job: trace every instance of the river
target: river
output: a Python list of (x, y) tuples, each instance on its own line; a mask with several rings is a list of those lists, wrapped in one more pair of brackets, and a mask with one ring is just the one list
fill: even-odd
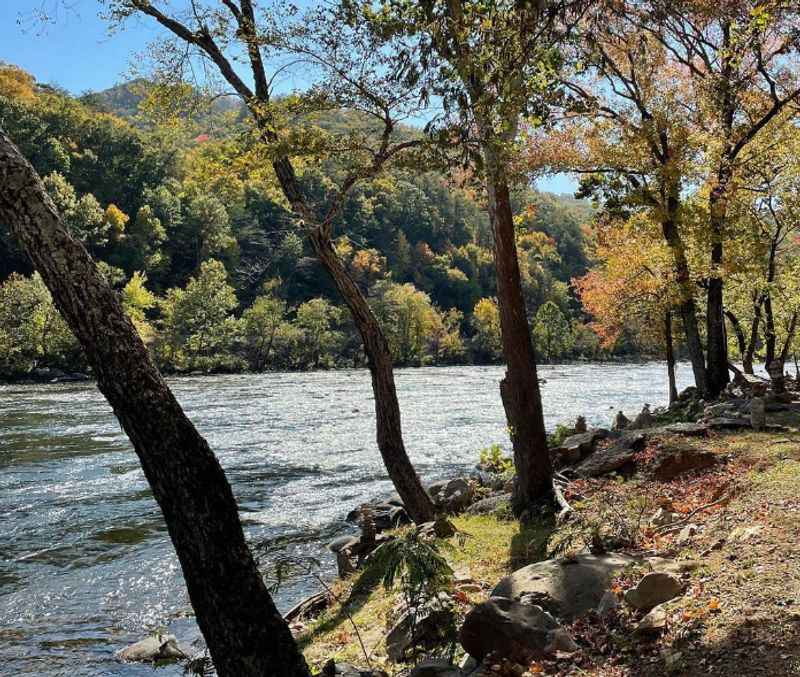
[[(117, 664), (113, 653), (155, 628), (167, 627), (187, 643), (197, 637), (179, 567), (160, 515), (130, 445), (104, 399), (92, 384), (0, 387), (0, 674), (83, 677), (151, 675), (151, 667)], [(170, 381), (178, 399), (217, 454), (232, 485), (249, 540), (266, 546), (267, 559), (290, 554), (322, 558), (324, 574), (331, 574), (333, 562), (323, 545), (351, 528), (343, 517), (360, 502), (391, 493), (374, 440), (374, 413), (368, 372), (352, 371), (187, 377)], [(427, 480), (450, 476), (474, 466), (480, 449), (496, 442), (509, 445), (498, 390), (501, 367), (455, 367), (398, 370), (397, 379), (407, 448), (421, 476)], [(590, 424), (608, 426), (617, 408), (633, 415), (645, 401), (658, 406), (666, 401), (666, 372), (662, 363), (553, 365), (541, 367), (547, 427), (585, 415)], [(278, 591), (277, 602), (284, 609), (315, 588), (312, 580), (295, 579)], [(679, 388), (689, 384), (690, 369), (679, 365)], [(173, 666), (159, 671), (164, 677), (181, 673)]]

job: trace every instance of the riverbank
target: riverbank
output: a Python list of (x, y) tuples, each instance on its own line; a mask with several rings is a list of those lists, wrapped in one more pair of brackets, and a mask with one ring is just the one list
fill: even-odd
[[(73, 670), (89, 677), (127, 677), (147, 670), (118, 664), (113, 653), (162, 627), (189, 644), (197, 637), (180, 569), (161, 517), (130, 444), (101, 393), (91, 382), (0, 388), (0, 531), (5, 557), (0, 563), (0, 627), (12, 629), (0, 642), (0, 661), (11, 674), (54, 677)], [(344, 518), (356, 505), (393, 494), (374, 440), (374, 405), (369, 374), (365, 369), (334, 372), (276, 373), (168, 379), (179, 401), (220, 459), (236, 496), (247, 538), (258, 550), (265, 571), (276, 559), (308, 555), (321, 561), (320, 573), (327, 578), (336, 574), (335, 561), (325, 544), (355, 530)], [(507, 448), (507, 426), (497, 386), (505, 371), (500, 367), (445, 367), (433, 369), (398, 369), (396, 375), (407, 449), (421, 477), (431, 482), (470, 473), (481, 449), (499, 443)], [(590, 426), (609, 426), (618, 409), (634, 415), (644, 402), (663, 404), (668, 396), (662, 363), (638, 365), (581, 364), (542, 367), (545, 423), (550, 430), (583, 414)], [(274, 597), (283, 612), (318, 589), (316, 579), (302, 575), (287, 580)], [(682, 365), (678, 370), (679, 387), (689, 386), (692, 373)], [(159, 674), (179, 677), (181, 666), (163, 668)]]
[[(456, 535), (442, 540), (441, 550), (455, 574), (448, 592), (461, 622), (470, 609), (486, 601), (499, 581), (519, 568), (551, 557), (567, 570), (588, 544), (598, 557), (603, 552), (624, 552), (636, 559), (616, 572), (609, 587), (613, 600), (603, 614), (594, 610), (563, 625), (577, 646), (519, 667), (499, 660), (492, 674), (593, 675), (601, 676), (733, 674), (793, 675), (800, 666), (800, 439), (796, 412), (770, 414), (770, 423), (790, 427), (768, 432), (714, 430), (701, 438), (664, 432), (651, 438), (636, 456), (636, 471), (625, 478), (618, 475), (572, 481), (565, 492), (576, 513), (563, 525), (552, 519), (537, 519), (522, 528), (503, 510), (491, 514), (453, 517)], [(397, 621), (403, 595), (398, 588), (386, 589), (367, 571), (333, 586), (337, 602), (319, 617), (295, 628), (310, 663), (318, 669), (330, 658), (363, 666), (366, 660), (352, 623), (356, 623), (372, 667), (395, 675), (412, 664), (392, 661), (387, 652), (387, 637)], [(641, 630), (643, 619), (654, 614), (626, 603), (626, 595), (657, 562), (668, 563), (681, 591), (658, 606), (653, 628)], [(659, 457), (676, 452), (705, 459), (703, 467), (674, 475), (657, 472)], [(455, 641), (456, 664), (464, 650)], [(406, 529), (393, 534), (403, 538)]]

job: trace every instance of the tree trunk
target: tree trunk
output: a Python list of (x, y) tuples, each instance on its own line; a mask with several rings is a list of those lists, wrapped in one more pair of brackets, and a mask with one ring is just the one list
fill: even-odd
[(734, 331), (738, 346), (739, 352), (743, 359), (747, 349), (747, 344), (743, 330), (737, 316), (732, 311), (725, 309), (725, 315), (728, 319)]
[(746, 374), (753, 374), (754, 362), (754, 356), (758, 339), (758, 335), (761, 318), (761, 312), (762, 305), (765, 299), (762, 295), (759, 300), (754, 303), (754, 314), (750, 329), (750, 334), (746, 349), (743, 355), (743, 369)]
[(95, 266), (85, 249), (67, 233), (35, 172), (4, 133), (0, 132), (0, 220), (9, 224), (53, 295), (54, 301), (81, 344), (97, 378), (98, 387), (107, 398), (134, 447), (155, 498), (160, 506), (181, 565), (190, 598), (217, 671), (223, 677), (308, 677), (309, 670), (287, 626), (266, 589), (244, 537), (233, 494), (217, 458), (185, 414), (150, 359), (146, 349), (115, 295)]
[(517, 517), (536, 501), (552, 494), (552, 466), (547, 443), (537, 371), (536, 359), (522, 290), (509, 188), (505, 173), (490, 148), (484, 148), (487, 168), (487, 186), (490, 221), (494, 236), (494, 253), (503, 350), (507, 368), (505, 377), (501, 383), (501, 395), (512, 439), (516, 472), (512, 504)]
[(678, 399), (675, 371), (675, 361), (673, 341), (672, 322), (672, 314), (670, 310), (665, 313), (664, 327), (665, 331), (665, 347), (668, 378), (669, 398), (670, 405)]
[(680, 236), (674, 214), (677, 210), (677, 204), (678, 198), (674, 197), (670, 199), (669, 213), (673, 215), (662, 222), (662, 229), (663, 235), (672, 254), (674, 268), (681, 298), (678, 310), (682, 320), (687, 348), (692, 366), (695, 384), (696, 388), (702, 393), (707, 392), (707, 379), (705, 359), (700, 335), (693, 289), (688, 263), (683, 242)]
[(716, 185), (712, 188), (709, 198), (709, 222), (711, 234), (711, 274), (708, 280), (706, 318), (707, 352), (707, 369), (708, 395), (711, 399), (718, 397), (729, 381), (729, 376), (727, 342), (725, 330), (722, 269), (723, 261), (723, 236), (727, 212), (727, 188), (731, 177), (728, 161), (723, 161), (718, 171)]
[(435, 519), (435, 509), (430, 497), (424, 489), (408, 456), (403, 442), (400, 409), (394, 379), (392, 356), (387, 341), (378, 321), (363, 294), (346, 270), (334, 249), (330, 238), (323, 228), (315, 228), (310, 235), (311, 242), (321, 262), (330, 275), (350, 311), (363, 342), (371, 375), (374, 395), (377, 429), (377, 442), (386, 469), (412, 520), (419, 524)]

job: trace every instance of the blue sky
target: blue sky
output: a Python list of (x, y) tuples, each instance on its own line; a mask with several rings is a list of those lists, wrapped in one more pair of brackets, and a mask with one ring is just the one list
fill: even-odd
[[(130, 19), (123, 30), (109, 36), (108, 25), (99, 15), (101, 4), (94, 0), (0, 0), (0, 60), (18, 65), (35, 76), (38, 81), (59, 86), (76, 95), (88, 91), (104, 89), (124, 81), (130, 72), (130, 66), (146, 44), (160, 35), (158, 27), (146, 19)], [(537, 183), (542, 190), (570, 193), (575, 190), (575, 182), (566, 176), (557, 176)], [(35, 12), (44, 8), (52, 13), (52, 21), (44, 24), (36, 18)]]

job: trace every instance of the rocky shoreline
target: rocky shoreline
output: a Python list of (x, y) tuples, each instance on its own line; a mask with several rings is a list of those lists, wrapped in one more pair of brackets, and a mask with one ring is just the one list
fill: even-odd
[[(699, 565), (698, 561), (654, 556), (645, 552), (615, 551), (588, 548), (574, 555), (555, 557), (526, 565), (497, 582), (486, 600), (474, 604), (462, 619), (457, 638), (466, 655), (458, 667), (443, 659), (422, 661), (411, 670), (412, 677), (478, 677), (502, 673), (525, 675), (525, 665), (541, 657), (568, 656), (578, 648), (568, 628), (573, 621), (588, 614), (600, 619), (624, 606), (638, 618), (633, 633), (644, 636), (662, 633), (668, 620), (663, 605), (685, 593), (689, 576)], [(671, 406), (651, 411), (648, 405), (632, 420), (619, 413), (609, 428), (587, 429), (581, 418), (550, 452), (557, 471), (557, 486), (611, 476), (640, 476), (664, 483), (726, 463), (724, 458), (683, 440), (703, 440), (720, 431), (753, 430), (786, 431), (786, 425), (767, 421), (767, 414), (785, 413), (800, 416), (800, 400), (793, 388), (776, 393), (761, 379), (739, 379), (714, 403), (705, 402), (690, 387)], [(470, 474), (430, 484), (426, 487), (443, 517), (434, 522), (414, 527), (414, 535), (425, 542), (454, 536), (455, 530), (446, 516), (508, 513), (514, 478), (487, 465), (479, 465)], [(392, 531), (411, 522), (398, 495), (355, 508), (346, 519), (360, 527), (362, 533), (339, 537), (327, 546), (336, 558), (340, 578), (345, 579), (356, 573), (379, 545), (398, 537)], [(449, 608), (447, 602), (435, 598), (411, 608), (400, 608), (384, 637), (389, 660), (402, 663), (408, 653), (435, 645)], [(698, 530), (690, 518), (665, 505), (646, 518), (650, 529), (687, 540)], [(297, 605), (284, 616), (295, 634), (301, 635), (334, 601), (327, 592), (318, 593)], [(378, 677), (386, 672), (330, 661), (323, 668), (323, 675), (350, 677)], [(154, 661), (175, 650), (168, 635), (150, 643)], [(611, 590), (622, 571), (636, 572), (625, 591)], [(475, 585), (468, 576), (455, 576), (453, 584), (457, 593)], [(558, 519), (570, 519), (562, 511)]]

